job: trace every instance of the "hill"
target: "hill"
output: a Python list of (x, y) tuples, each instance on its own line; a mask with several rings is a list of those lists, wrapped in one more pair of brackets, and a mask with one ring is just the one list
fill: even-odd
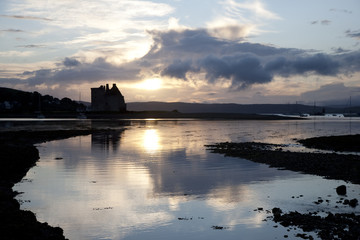
[(16, 113), (21, 113), (48, 112), (75, 112), (78, 110), (84, 110), (86, 109), (85, 105), (79, 103), (68, 98), (64, 98), (60, 99), (47, 95), (42, 96), (39, 92), (28, 92), (7, 88), (0, 87), (0, 113), (5, 113), (9, 114)]
[[(334, 113), (360, 113), (360, 106), (348, 107), (313, 106), (300, 104), (240, 104), (230, 103), (216, 104), (196, 103), (174, 102), (131, 102), (127, 104), (127, 111), (139, 112), (150, 111), (176, 112), (189, 114), (196, 113), (250, 114), (293, 114), (306, 113), (311, 114)], [(78, 111), (85, 111), (87, 107), (91, 103), (80, 102), (74, 101), (66, 97), (61, 99), (55, 98), (49, 95), (42, 96), (39, 92), (28, 92), (7, 88), (0, 87), (0, 114), (32, 114), (36, 112), (51, 113), (74, 113)]]
[(230, 103), (220, 104), (189, 103), (179, 102), (174, 102), (170, 103), (164, 102), (132, 102), (127, 104), (128, 111), (176, 111), (184, 113), (232, 113), (255, 114), (292, 114), (307, 113), (311, 114), (332, 113), (339, 113), (360, 112), (360, 107), (352, 107), (351, 109), (342, 107), (338, 108), (334, 107), (320, 106), (313, 106), (298, 104), (245, 104), (247, 105)]

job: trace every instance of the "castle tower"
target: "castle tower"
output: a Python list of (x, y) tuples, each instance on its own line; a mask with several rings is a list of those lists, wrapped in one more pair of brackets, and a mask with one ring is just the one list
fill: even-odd
[(111, 89), (109, 89), (109, 84), (106, 84), (106, 88), (105, 86), (101, 86), (98, 88), (91, 88), (91, 101), (92, 111), (96, 111), (119, 112), (125, 112), (126, 110), (126, 104), (123, 96), (120, 91), (114, 83)]

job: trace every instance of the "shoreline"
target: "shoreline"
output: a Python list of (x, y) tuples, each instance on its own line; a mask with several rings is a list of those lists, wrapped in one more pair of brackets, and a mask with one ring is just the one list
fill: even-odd
[(62, 228), (50, 226), (47, 222), (42, 223), (37, 220), (35, 214), (29, 210), (20, 210), (20, 204), (15, 198), (19, 193), (12, 189), (15, 184), (21, 181), (26, 174), (36, 163), (40, 159), (38, 150), (35, 145), (44, 142), (69, 138), (82, 135), (86, 135), (100, 131), (112, 131), (110, 130), (99, 130), (92, 129), (88, 130), (68, 130), (46, 131), (14, 131), (2, 132), (0, 136), (0, 151), (1, 155), (0, 182), (0, 227), (1, 237), (8, 239), (30, 239), (43, 240), (47, 239), (58, 240), (66, 240)]
[[(342, 180), (351, 182), (355, 184), (360, 184), (360, 155), (329, 153), (313, 153), (297, 152), (283, 151), (283, 145), (281, 145), (253, 142), (243, 142), (239, 143), (233, 142), (223, 142), (210, 145), (205, 145), (210, 152), (223, 154), (226, 156), (243, 158), (254, 162), (263, 163), (276, 168), (289, 170), (302, 173), (316, 175), (330, 179)], [(353, 140), (353, 135), (349, 135), (349, 139)], [(358, 135), (358, 139), (360, 139), (360, 135)], [(331, 138), (335, 139), (336, 137)]]
[[(170, 112), (166, 111), (141, 111), (137, 112), (133, 111), (121, 113), (101, 112), (89, 112), (85, 113), (86, 119), (150, 119), (191, 119), (214, 120), (279, 120), (306, 120), (305, 118), (297, 117), (291, 117), (275, 115), (248, 114), (236, 113), (182, 113), (174, 111)], [(43, 113), (45, 118), (65, 118), (63, 119), (72, 118), (77, 118), (79, 113)], [(1, 114), (0, 118), (37, 118), (36, 114), (28, 113), (30, 114)]]
[[(214, 153), (224, 154), (226, 156), (242, 158), (255, 162), (266, 164), (270, 167), (274, 167), (280, 170), (289, 170), (308, 174), (317, 175), (329, 179), (343, 180), (355, 184), (360, 184), (360, 155), (348, 155), (332, 153), (308, 153), (283, 151), (281, 145), (252, 142), (238, 143), (224, 142), (211, 145), (205, 145), (207, 149)], [(325, 217), (318, 214), (320, 212), (310, 212), (302, 214), (296, 211), (291, 211), (285, 214), (279, 207), (273, 207), (272, 212), (273, 216), (269, 219), (290, 229), (296, 227), (300, 228), (305, 232), (313, 232), (321, 239), (360, 239), (360, 215), (341, 213), (333, 213), (329, 211)], [(298, 141), (309, 147), (316, 148), (321, 145), (321, 149), (343, 151), (355, 151), (359, 152), (358, 146), (352, 146), (360, 141), (360, 135), (344, 135), (342, 136), (335, 136), (303, 139)], [(341, 185), (336, 190), (338, 195), (344, 196), (344, 200), (341, 204), (347, 204), (353, 208), (358, 207), (358, 199), (345, 199), (346, 195), (346, 185)], [(312, 235), (304, 234), (298, 234), (297, 237), (305, 239), (313, 239)], [(337, 190), (341, 188), (345, 189), (345, 193)], [(316, 204), (319, 204), (324, 200), (320, 199)], [(340, 141), (342, 143), (336, 144)]]
[[(11, 239), (48, 239), (61, 240), (66, 239), (61, 228), (49, 226), (48, 223), (41, 223), (37, 221), (35, 214), (30, 211), (20, 209), (20, 204), (15, 198), (18, 193), (11, 188), (22, 179), (30, 169), (34, 166), (39, 159), (39, 152), (35, 145), (40, 143), (68, 138), (83, 135), (88, 135), (96, 132), (117, 131), (109, 129), (84, 129), (82, 130), (28, 131), (9, 131), (3, 132), (0, 136), (0, 152), (2, 156), (0, 172), (0, 230), (3, 237)], [(289, 152), (283, 152), (279, 150), (269, 150), (270, 147), (275, 147), (267, 144), (251, 143), (243, 143), (246, 157), (243, 157), (253, 161), (262, 156), (268, 159), (277, 158), (279, 154), (293, 154)], [(239, 147), (234, 148), (234, 143), (225, 143), (216, 145), (207, 145), (208, 149), (215, 151), (215, 149), (210, 149), (210, 146), (218, 148), (217, 152), (230, 156), (232, 155), (239, 157), (238, 151)], [(342, 174), (335, 175), (339, 179), (353, 182), (360, 185), (360, 176), (355, 177), (360, 168), (356, 168), (352, 165), (355, 170), (355, 176), (353, 173), (351, 179)], [(356, 160), (360, 165), (360, 156), (356, 156)], [(332, 155), (341, 156), (337, 154), (326, 154), (327, 157)], [(284, 168), (280, 165), (274, 165), (273, 167)], [(232, 148), (226, 148), (225, 145), (232, 146)], [(287, 159), (293, 155), (285, 155)], [(344, 166), (340, 166), (340, 171), (342, 171)], [(303, 158), (296, 158), (298, 162)], [(282, 146), (274, 146), (278, 149)], [(337, 166), (334, 170), (339, 170)], [(274, 221), (279, 219), (274, 217)], [(310, 155), (303, 155), (307, 157)], [(298, 170), (288, 169), (294, 171)]]

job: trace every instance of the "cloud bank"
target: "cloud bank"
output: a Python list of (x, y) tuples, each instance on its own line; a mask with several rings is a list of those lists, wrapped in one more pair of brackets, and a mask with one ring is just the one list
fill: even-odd
[(209, 83), (215, 83), (219, 81), (226, 80), (230, 81), (232, 89), (242, 89), (255, 84), (264, 84), (272, 81), (275, 76), (288, 77), (299, 75), (305, 75), (336, 76), (339, 74), (346, 74), (360, 70), (359, 60), (360, 52), (356, 52), (333, 55), (323, 53), (313, 54), (305, 50), (288, 48), (280, 48), (254, 43), (230, 41), (214, 37), (210, 33), (204, 30), (191, 30), (159, 32), (151, 32), (154, 40), (153, 46), (149, 53), (141, 60), (162, 65), (161, 75), (165, 77), (177, 78), (187, 81), (189, 73), (194, 74), (205, 73), (205, 80)]
[[(139, 81), (141, 77), (155, 75), (165, 78), (176, 78), (186, 82), (190, 80), (190, 75), (192, 81), (205, 81), (209, 84), (215, 84), (227, 81), (229, 90), (241, 90), (256, 84), (265, 84), (273, 81), (276, 76), (290, 78), (297, 75), (306, 76), (312, 75), (327, 76), (336, 76), (340, 74), (349, 74), (360, 71), (360, 52), (350, 52), (334, 55), (322, 53), (313, 54), (304, 50), (291, 48), (280, 48), (256, 43), (232, 41), (215, 37), (207, 29), (187, 30), (177, 31), (173, 30), (167, 31), (149, 31), (153, 39), (153, 44), (149, 52), (140, 59), (118, 65), (110, 62), (105, 58), (97, 58), (92, 62), (82, 62), (75, 58), (66, 58), (53, 69), (42, 69), (23, 73), (21, 77), (22, 82), (32, 86), (43, 84), (59, 84), (64, 85), (72, 83), (93, 82), (112, 80), (117, 81)], [(1, 79), (1, 81), (14, 81), (14, 79)]]

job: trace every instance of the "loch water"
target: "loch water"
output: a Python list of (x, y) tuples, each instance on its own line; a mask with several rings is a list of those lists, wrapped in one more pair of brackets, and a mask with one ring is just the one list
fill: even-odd
[[(311, 137), (360, 133), (360, 119), (333, 120), (318, 119), (310, 120), (250, 121), (212, 121), (188, 119), (178, 120), (155, 119), (141, 120), (128, 120), (18, 121), (0, 122), (0, 128), (20, 130), (30, 128), (35, 129), (82, 129), (87, 128), (112, 129), (116, 131), (74, 137), (62, 140), (52, 141), (36, 145), (40, 153), (40, 160), (13, 189), (23, 193), (16, 198), (22, 203), (21, 207), (36, 213), (38, 220), (63, 229), (66, 237), (70, 239), (259, 239), (296, 239), (296, 233), (303, 233), (301, 229), (283, 227), (270, 219), (272, 207), (280, 207), (283, 211), (314, 212), (351, 212), (360, 213), (360, 207), (353, 208), (335, 203), (342, 197), (336, 194), (335, 187), (344, 184), (348, 187), (348, 199), (360, 198), (360, 186), (339, 180), (330, 180), (317, 176), (270, 168), (266, 165), (209, 152), (204, 145), (227, 141), (241, 142), (250, 141), (281, 144), (287, 144), (288, 148), (294, 151), (312, 151), (297, 144), (296, 140)], [(314, 204), (320, 198), (326, 200), (321, 204)], [(305, 233), (313, 236), (316, 240), (316, 233)]]

